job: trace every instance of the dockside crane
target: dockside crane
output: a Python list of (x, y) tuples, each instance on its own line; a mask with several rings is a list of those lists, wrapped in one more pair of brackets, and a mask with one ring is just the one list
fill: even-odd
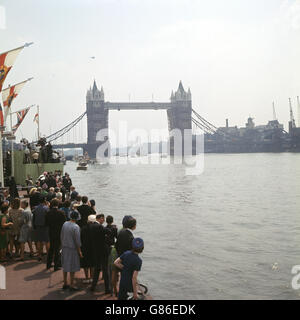
[(290, 120), (291, 126), (292, 128), (296, 128), (296, 125), (294, 116), (292, 106), (291, 98), (289, 98), (290, 112)]
[(298, 108), (297, 113), (298, 111), (298, 127), (300, 127), (300, 103), (299, 96), (297, 96), (297, 100)]
[(274, 121), (277, 120), (275, 107), (275, 103), (273, 101), (273, 119)]

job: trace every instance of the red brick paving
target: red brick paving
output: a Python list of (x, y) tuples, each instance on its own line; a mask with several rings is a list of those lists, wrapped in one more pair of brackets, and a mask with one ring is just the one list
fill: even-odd
[(36, 258), (27, 258), (24, 262), (18, 261), (12, 261), (2, 264), (6, 269), (6, 290), (0, 290), (0, 300), (114, 300), (115, 298), (110, 295), (104, 294), (104, 285), (103, 281), (99, 281), (95, 291), (93, 293), (89, 291), (90, 284), (83, 284), (81, 280), (85, 279), (83, 270), (75, 274), (75, 285), (81, 289), (75, 292), (71, 292), (68, 290), (62, 290), (63, 282), (63, 274), (61, 270), (54, 272), (52, 267), (50, 270), (46, 270), (46, 256), (43, 257), (43, 262), (38, 262)]

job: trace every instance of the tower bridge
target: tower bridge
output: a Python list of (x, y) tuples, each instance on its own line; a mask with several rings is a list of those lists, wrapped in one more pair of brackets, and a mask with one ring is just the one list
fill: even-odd
[[(176, 91), (171, 93), (170, 102), (110, 102), (105, 100), (103, 87), (99, 90), (94, 80), (93, 86), (87, 91), (86, 98), (86, 111), (76, 119), (62, 129), (46, 137), (47, 141), (53, 142), (64, 136), (73, 128), (75, 133), (72, 141), (76, 141), (76, 125), (87, 115), (87, 143), (82, 143), (78, 144), (74, 143), (53, 145), (54, 148), (81, 148), (88, 153), (91, 158), (96, 158), (96, 154), (99, 146), (108, 141), (109, 123), (109, 110), (166, 110), (170, 135), (169, 140), (170, 154), (173, 155), (175, 142), (174, 131), (176, 128), (176, 139), (178, 131), (182, 134), (176, 142), (181, 142), (181, 151), (185, 151), (185, 146), (189, 147), (192, 140), (192, 154), (196, 145), (197, 134), (192, 136), (192, 124), (194, 129), (198, 128), (205, 133), (205, 152), (265, 152), (277, 152), (294, 150), (299, 151), (298, 134), (299, 128), (295, 127), (294, 118), (291, 111), (291, 117), (289, 133), (284, 130), (282, 125), (277, 122), (272, 121), (261, 130), (262, 126), (254, 127), (255, 124), (239, 129), (235, 126), (233, 130), (228, 125), (228, 120), (225, 128), (218, 128), (210, 122), (205, 119), (196, 111), (192, 107), (192, 98), (190, 90), (185, 91), (181, 81)], [(97, 141), (97, 134), (102, 130), (107, 130), (102, 141)]]
[(98, 132), (103, 129), (108, 131), (109, 127), (109, 111), (112, 110), (167, 110), (168, 127), (170, 134), (169, 142), (170, 146), (170, 153), (173, 154), (174, 150), (174, 138), (172, 131), (176, 129), (181, 132), (182, 142), (182, 150), (184, 150), (185, 139), (191, 139), (192, 124), (196, 127), (207, 133), (219, 133), (216, 127), (199, 115), (196, 111), (192, 109), (192, 97), (190, 89), (186, 92), (181, 81), (176, 91), (171, 93), (170, 102), (110, 102), (105, 100), (103, 86), (99, 91), (95, 79), (93, 85), (87, 92), (86, 97), (86, 111), (73, 121), (63, 128), (45, 138), (52, 143), (67, 134), (71, 129), (75, 129), (78, 123), (87, 115), (87, 143), (52, 144), (54, 148), (82, 148), (84, 152), (87, 152), (91, 158), (96, 158), (96, 154), (98, 147), (109, 139), (107, 136), (103, 141), (98, 141), (97, 136)]
[[(181, 80), (179, 86), (176, 92), (172, 91), (171, 95), (170, 102), (105, 102), (103, 86), (99, 91), (96, 84), (96, 81), (94, 81), (93, 87), (87, 91), (86, 100), (87, 123), (88, 131), (88, 139), (86, 147), (84, 149), (92, 158), (96, 158), (96, 152), (98, 148), (103, 142), (97, 140), (97, 133), (101, 130), (108, 129), (109, 110), (114, 110), (166, 110), (167, 114), (169, 131), (174, 129), (178, 129), (183, 133), (187, 129), (192, 129), (192, 102), (190, 90), (186, 91), (184, 89)], [(172, 136), (170, 140), (172, 145)]]

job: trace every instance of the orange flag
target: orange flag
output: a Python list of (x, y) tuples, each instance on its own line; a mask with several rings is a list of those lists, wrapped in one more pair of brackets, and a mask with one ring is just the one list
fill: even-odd
[(17, 57), (20, 52), (24, 47), (24, 46), (17, 48), (1, 54), (0, 57), (0, 93), (2, 90), (3, 84), (5, 80), (7, 75), (12, 67)]

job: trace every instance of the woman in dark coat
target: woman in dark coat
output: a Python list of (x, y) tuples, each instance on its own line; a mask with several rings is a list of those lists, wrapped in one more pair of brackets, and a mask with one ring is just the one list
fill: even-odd
[(8, 184), (9, 188), (9, 192), (12, 198), (19, 198), (19, 195), (15, 179), (14, 177), (10, 177), (9, 180)]
[[(81, 245), (82, 243), (81, 249), (83, 257), (80, 262), (81, 267), (84, 268), (85, 275), (86, 279), (82, 281), (84, 282), (82, 283), (90, 283), (92, 282), (93, 274), (93, 267), (92, 269), (93, 260), (92, 253), (91, 226), (93, 223), (97, 223), (96, 220), (96, 216), (94, 215), (90, 215), (89, 217), (88, 215), (88, 220), (87, 225), (83, 226), (81, 229)], [(90, 278), (89, 275), (89, 270), (90, 272)]]
[(38, 206), (40, 203), (41, 194), (37, 191), (37, 188), (32, 188), (29, 193), (30, 203), (30, 207), (32, 211), (36, 206)]

